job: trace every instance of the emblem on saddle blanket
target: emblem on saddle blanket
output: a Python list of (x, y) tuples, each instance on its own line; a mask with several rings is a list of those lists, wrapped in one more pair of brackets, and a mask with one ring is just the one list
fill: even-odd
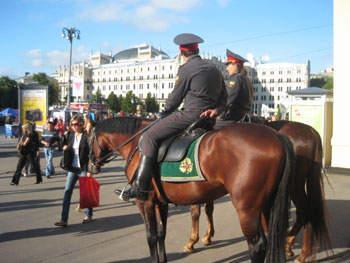
[(199, 146), (201, 141), (204, 136), (204, 133), (202, 136), (192, 142), (188, 150), (186, 155), (181, 161), (177, 162), (162, 162), (161, 167), (161, 180), (167, 182), (179, 182), (202, 181), (206, 181), (206, 180), (202, 173), (199, 165), (198, 152)]

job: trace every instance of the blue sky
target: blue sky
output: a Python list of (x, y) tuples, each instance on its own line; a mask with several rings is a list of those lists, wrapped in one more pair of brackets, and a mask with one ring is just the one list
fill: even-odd
[(73, 63), (89, 59), (90, 51), (94, 52), (115, 53), (133, 45), (145, 43), (154, 45), (173, 57), (178, 53), (178, 48), (173, 42), (173, 38), (179, 33), (195, 33), (205, 40), (200, 46), (200, 52), (217, 56), (225, 57), (226, 48), (245, 57), (250, 53), (259, 61), (262, 56), (269, 55), (270, 63), (277, 62), (306, 63), (307, 59), (311, 61), (311, 72), (317, 72), (333, 65), (333, 0), (251, 0), (247, 1), (239, 0), (45, 0), (12, 0), (1, 2), (0, 31), (2, 36), (0, 42), (0, 76), (6, 75), (12, 78), (22, 76), (26, 72), (34, 73), (43, 72), (49, 74), (62, 65), (69, 63), (69, 41), (61, 37), (63, 27), (75, 27), (81, 31), (81, 40), (73, 39)]

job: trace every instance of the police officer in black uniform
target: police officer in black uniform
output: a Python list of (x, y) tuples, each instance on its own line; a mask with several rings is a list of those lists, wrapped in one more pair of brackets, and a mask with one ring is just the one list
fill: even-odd
[[(199, 55), (198, 43), (202, 43), (204, 39), (192, 34), (180, 34), (174, 38), (175, 44), (179, 45), (181, 54), (185, 62), (179, 69), (176, 77), (174, 89), (166, 103), (165, 108), (161, 115), (161, 120), (157, 122), (142, 135), (139, 142), (141, 155), (139, 165), (136, 174), (135, 185), (123, 193), (123, 199), (136, 198), (140, 200), (147, 200), (148, 196), (148, 190), (151, 184), (153, 170), (159, 143), (163, 140), (172, 136), (180, 133), (184, 130), (191, 124), (204, 116), (215, 117), (225, 109), (227, 97), (225, 86), (221, 72), (210, 62), (202, 60)], [(184, 100), (183, 110), (175, 111)], [(122, 192), (117, 189), (116, 193)]]
[(243, 65), (247, 60), (237, 54), (234, 53), (227, 49), (226, 52), (227, 58), (226, 69), (230, 76), (230, 78), (226, 88), (228, 96), (226, 109), (223, 113), (219, 115), (216, 122), (215, 129), (219, 129), (231, 123), (240, 121), (250, 112), (253, 101), (253, 86), (251, 82)]

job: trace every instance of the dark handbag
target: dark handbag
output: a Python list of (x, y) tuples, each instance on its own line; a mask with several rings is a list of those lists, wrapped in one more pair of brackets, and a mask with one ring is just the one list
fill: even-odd
[(72, 170), (72, 165), (74, 154), (73, 150), (70, 148), (69, 148), (65, 150), (64, 149), (60, 163), (60, 166), (63, 170), (70, 171)]

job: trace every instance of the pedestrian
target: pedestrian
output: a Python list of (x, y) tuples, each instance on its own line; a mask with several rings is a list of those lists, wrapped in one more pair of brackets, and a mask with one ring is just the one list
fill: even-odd
[(226, 53), (227, 57), (226, 69), (230, 76), (229, 81), (226, 87), (227, 92), (228, 96), (227, 101), (227, 105), (225, 111), (217, 117), (217, 121), (214, 129), (219, 129), (225, 126), (234, 122), (242, 121), (245, 117), (250, 112), (253, 101), (253, 86), (249, 78), (248, 78), (246, 69), (244, 67), (244, 62), (247, 62), (247, 60), (237, 54), (234, 53), (227, 49)]
[[(66, 227), (68, 224), (68, 218), (70, 206), (71, 198), (73, 191), (75, 185), (79, 178), (79, 177), (92, 176), (92, 174), (87, 172), (88, 168), (89, 154), (88, 137), (86, 133), (83, 129), (84, 121), (82, 117), (76, 115), (72, 117), (71, 122), (72, 131), (68, 139), (67, 144), (63, 146), (63, 151), (70, 150), (74, 152), (73, 156), (73, 160), (71, 160), (72, 166), (72, 171), (69, 171), (67, 174), (66, 184), (64, 194), (62, 210), (61, 216), (61, 220), (55, 223), (56, 226), (62, 227)], [(86, 215), (82, 223), (88, 223), (92, 221), (93, 212), (93, 208), (86, 208)]]
[(51, 120), (50, 117), (47, 117), (45, 122), (42, 127), (44, 131), (45, 130), (46, 130), (48, 126), (48, 122)]
[[(174, 38), (174, 43), (180, 46), (181, 55), (185, 62), (179, 69), (176, 77), (174, 90), (166, 102), (165, 109), (161, 115), (161, 119), (142, 134), (139, 144), (141, 154), (138, 168), (136, 174), (135, 185), (128, 190), (124, 192), (123, 199), (136, 198), (140, 200), (147, 200), (149, 188), (151, 183), (157, 148), (160, 141), (180, 133), (190, 125), (204, 116), (214, 117), (222, 112), (226, 105), (227, 96), (222, 74), (211, 62), (203, 60), (199, 55), (198, 43), (202, 43), (204, 39), (192, 34), (181, 34)], [(183, 110), (175, 111), (183, 101), (184, 100)], [(122, 193), (119, 189), (115, 193)]]
[(58, 146), (60, 152), (62, 149), (63, 138), (65, 130), (65, 124), (61, 118), (57, 121), (59, 122), (55, 125), (54, 129), (58, 131), (59, 138), (59, 142)]
[(40, 169), (34, 159), (37, 153), (38, 146), (38, 142), (36, 142), (35, 134), (33, 133), (32, 129), (32, 125), (28, 123), (24, 123), (22, 126), (22, 135), (19, 141), (22, 145), (21, 149), (19, 151), (19, 157), (16, 170), (13, 176), (12, 181), (9, 185), (18, 186), (19, 184), (22, 169), (25, 165), (26, 161), (29, 161), (34, 168), (34, 170), (36, 174), (36, 184), (38, 184), (42, 182), (42, 178), (41, 174)]
[[(37, 132), (36, 131), (36, 124), (34, 121), (33, 123), (29, 123), (31, 126), (33, 137), (33, 141), (35, 145), (35, 149), (36, 153), (34, 159), (40, 171), (41, 171), (40, 162), (40, 148), (39, 136)], [(29, 161), (26, 161), (26, 164), (25, 164), (23, 176), (28, 176), (32, 173), (35, 173), (35, 169), (34, 168)]]
[(84, 124), (84, 130), (88, 133), (86, 134), (90, 134), (90, 132), (93, 127), (93, 122), (91, 117), (87, 115), (86, 114), (86, 118)]
[(54, 131), (54, 126), (53, 122), (49, 121), (48, 124), (48, 129), (43, 131), (41, 143), (43, 144), (46, 161), (46, 168), (45, 172), (46, 178), (50, 179), (50, 176), (55, 174), (55, 169), (53, 163), (53, 159), (54, 149), (59, 143), (59, 138), (58, 133), (55, 129)]

